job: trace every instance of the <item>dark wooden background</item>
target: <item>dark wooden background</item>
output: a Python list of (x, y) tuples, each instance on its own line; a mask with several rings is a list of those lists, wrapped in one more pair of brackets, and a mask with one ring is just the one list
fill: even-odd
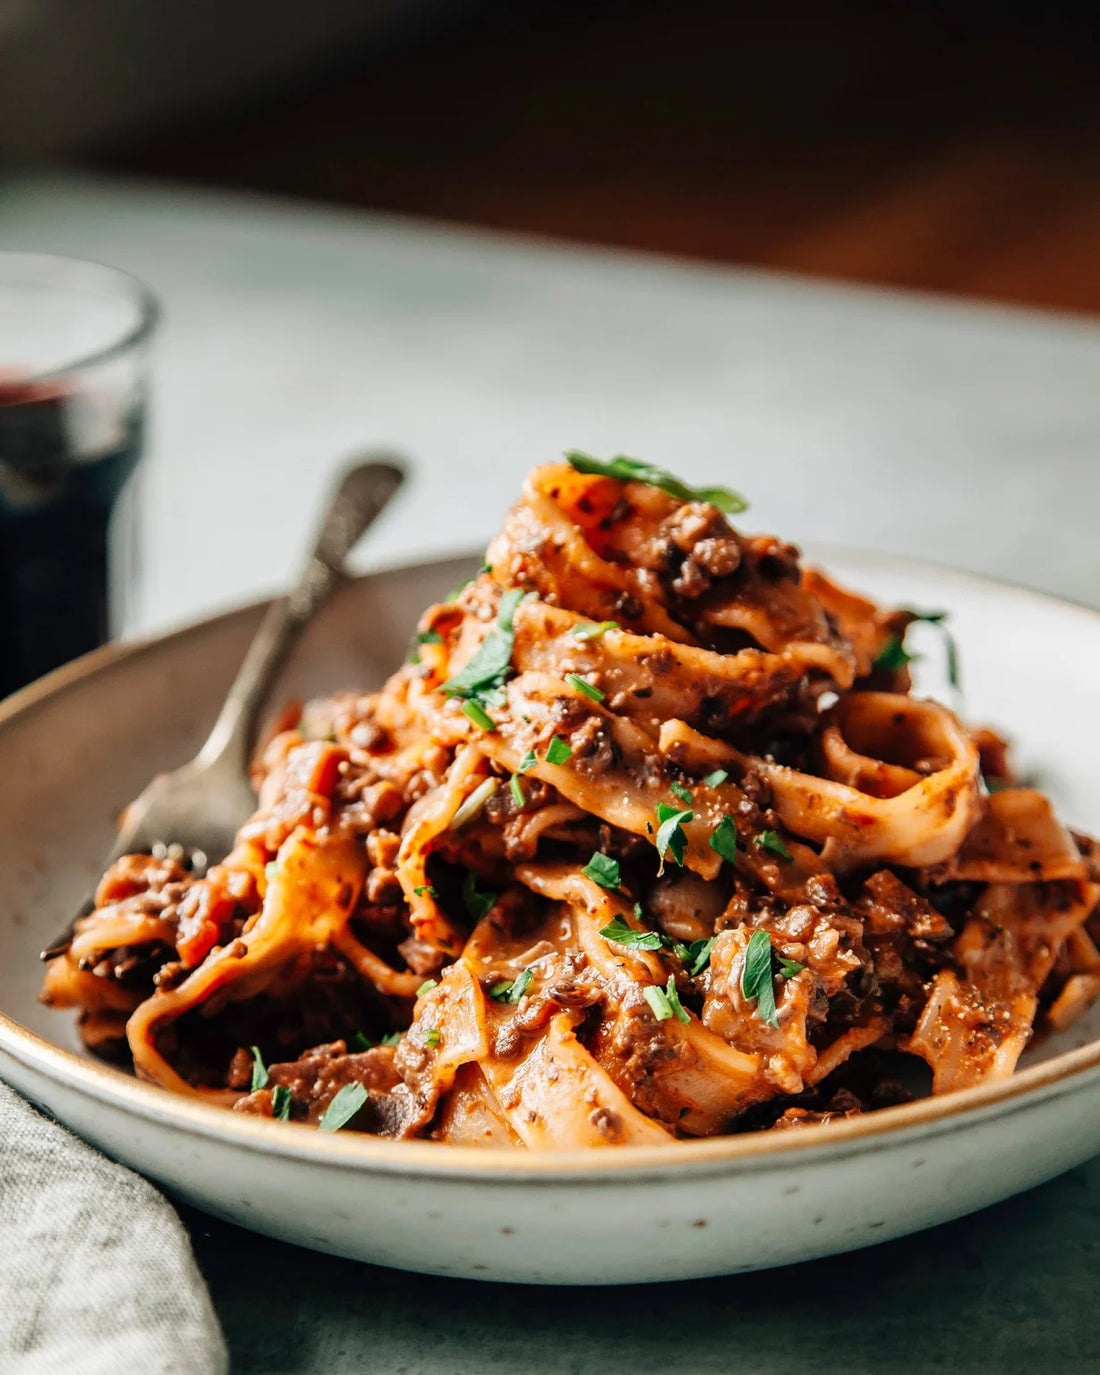
[(99, 165), (494, 227), (808, 273), (1082, 311), (1100, 311), (1100, 5), (1045, 3), (902, 3), (897, 0), (796, 0), (792, 3), (528, 3), (486, 4), (442, 30), (379, 54), (349, 54), (341, 69), (193, 127), (159, 130), (135, 144), (99, 150)]

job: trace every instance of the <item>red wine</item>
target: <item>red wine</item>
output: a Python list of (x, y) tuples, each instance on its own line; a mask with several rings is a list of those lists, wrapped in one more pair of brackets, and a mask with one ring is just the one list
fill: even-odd
[(0, 380), (0, 697), (106, 641), (108, 634), (108, 529), (114, 502), (139, 461), (142, 440), (140, 411), (105, 424), (100, 410), (91, 415), (88, 399), (49, 385)]

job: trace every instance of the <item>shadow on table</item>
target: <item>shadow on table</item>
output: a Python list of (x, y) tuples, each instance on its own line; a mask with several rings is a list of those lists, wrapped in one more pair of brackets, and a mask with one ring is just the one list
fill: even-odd
[(1100, 1229), (1100, 1158), (1036, 1190), (956, 1223), (850, 1255), (754, 1274), (662, 1285), (580, 1289), (498, 1285), (412, 1275), (345, 1261), (261, 1238), (193, 1211), (183, 1212), (230, 1344), (234, 1372), (365, 1372), (369, 1375), (434, 1375), (455, 1372), (535, 1372), (562, 1375), (601, 1372), (751, 1373), (925, 1371), (1092, 1371), (1100, 1368), (1096, 1262)]

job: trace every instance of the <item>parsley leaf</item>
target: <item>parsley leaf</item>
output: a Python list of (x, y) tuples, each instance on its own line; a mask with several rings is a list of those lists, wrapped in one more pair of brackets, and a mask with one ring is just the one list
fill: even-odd
[(620, 481), (635, 481), (655, 486), (681, 501), (706, 501), (716, 506), (726, 514), (740, 513), (747, 509), (747, 502), (738, 494), (722, 487), (693, 489), (666, 470), (637, 460), (621, 456), (602, 461), (579, 451), (568, 451), (565, 456), (576, 470), (587, 474), (611, 477)]
[(681, 824), (694, 820), (694, 813), (690, 810), (678, 810), (663, 803), (657, 803), (656, 814), (659, 825), (655, 841), (656, 847), (661, 860), (659, 872), (663, 872), (666, 855), (670, 855), (676, 864), (682, 866), (686, 845), (686, 837)]
[(370, 1040), (360, 1031), (356, 1031), (347, 1041), (348, 1049), (358, 1052), (364, 1052), (372, 1049), (375, 1043)]
[(957, 690), (961, 690), (959, 659), (957, 642), (951, 633), (943, 629), (946, 655), (947, 674), (950, 685)]
[(534, 750), (528, 750), (519, 764), (517, 771), (519, 773), (525, 773), (537, 762)]
[(737, 832), (731, 816), (727, 813), (722, 818), (719, 824), (708, 840), (709, 847), (723, 859), (732, 863), (736, 861), (737, 851)]
[(674, 781), (670, 783), (670, 789), (677, 798), (690, 806), (693, 801), (693, 797), (690, 791), (680, 783)]
[(803, 963), (781, 956), (777, 956), (779, 971), (785, 979), (790, 979), (799, 973), (806, 967)]
[(519, 1003), (533, 981), (534, 976), (532, 969), (525, 969), (513, 980), (503, 979), (494, 984), (490, 990), (490, 997), (495, 1001), (514, 1005)]
[(650, 985), (643, 988), (643, 995), (658, 1021), (669, 1020), (673, 1015), (673, 1010), (664, 991), (658, 985)]
[(468, 870), (462, 885), (462, 895), (465, 907), (472, 921), (478, 922), (484, 919), (495, 904), (499, 895), (495, 891), (479, 888), (477, 874), (472, 870)]
[(426, 631), (417, 633), (416, 638), (418, 644), (437, 644), (442, 643), (443, 639), (442, 635), (435, 629), (430, 629)]
[(289, 1120), (292, 1103), (292, 1096), (289, 1090), (283, 1086), (278, 1086), (273, 1091), (272, 1099), (273, 1117), (279, 1120)]
[(267, 1069), (258, 1046), (252, 1046), (253, 1062), (251, 1085), (251, 1091), (255, 1092), (267, 1086), (269, 1077)]
[(606, 699), (606, 694), (598, 687), (590, 683), (579, 675), (575, 673), (565, 673), (565, 682), (597, 703), (603, 703)]
[(665, 997), (672, 1013), (682, 1024), (689, 1024), (690, 1016), (681, 1003), (676, 986), (674, 975), (670, 974), (665, 990)]
[(620, 917), (616, 917), (606, 926), (598, 931), (600, 936), (609, 941), (631, 948), (652, 951), (660, 950), (663, 944), (661, 935), (655, 931), (634, 929)]
[(584, 875), (605, 889), (616, 891), (620, 888), (621, 879), (620, 864), (618, 860), (597, 851), (593, 853), (592, 857), (582, 871)]
[(944, 610), (926, 612), (916, 610), (912, 608), (903, 608), (904, 612), (915, 621), (938, 625), (946, 621), (950, 613)]
[(746, 999), (756, 1002), (758, 1015), (767, 1025), (778, 1028), (779, 1024), (776, 1008), (772, 978), (772, 948), (770, 936), (766, 930), (758, 929), (753, 932), (746, 949), (741, 981), (741, 992)]
[(902, 638), (893, 634), (887, 641), (874, 660), (874, 667), (892, 672), (898, 671), (904, 668), (912, 661), (914, 656), (905, 649)]
[(369, 1091), (360, 1083), (355, 1082), (346, 1084), (336, 1093), (326, 1108), (318, 1123), (319, 1130), (333, 1132), (337, 1131), (351, 1120), (367, 1100)]
[[(653, 930), (633, 928), (617, 916), (613, 921), (598, 932), (605, 939), (631, 948), (655, 952), (663, 948), (670, 948), (683, 962), (689, 974), (694, 978), (707, 966), (716, 937), (697, 940), (688, 945), (673, 940), (668, 936)], [(645, 918), (640, 904), (635, 904), (634, 913), (636, 920), (641, 921)]]
[(468, 663), (441, 686), (446, 695), (468, 698), (484, 697), (484, 693), (502, 690), (506, 676), (510, 670), (514, 639), (513, 619), (516, 608), (524, 595), (523, 589), (510, 589), (501, 595), (497, 624), (488, 634)]
[(713, 771), (704, 777), (704, 783), (710, 787), (717, 787), (728, 781), (729, 775), (727, 770), (719, 768)]
[(599, 638), (608, 631), (619, 629), (619, 624), (611, 619), (600, 623), (593, 623), (587, 622), (581, 623), (574, 627), (571, 633), (574, 638), (582, 642), (589, 641)]
[(753, 838), (753, 843), (758, 847), (768, 851), (788, 861), (792, 861), (792, 857), (782, 837), (775, 830), (765, 830)]
[(739, 494), (723, 487), (704, 487), (695, 489), (694, 494), (696, 500), (709, 503), (715, 506), (725, 514), (738, 514), (748, 509), (748, 502)]
[(561, 765), (571, 758), (573, 752), (571, 747), (562, 736), (554, 736), (547, 747), (546, 762), (553, 765)]
[[(946, 623), (950, 614), (947, 610), (921, 611), (910, 608), (902, 608), (914, 623), (922, 622), (936, 627), (942, 633), (948, 681), (955, 690), (961, 690), (959, 657), (957, 643)], [(915, 657), (905, 650), (899, 637), (893, 635), (875, 661), (875, 666), (893, 669), (902, 667)]]
[(438, 894), (433, 886), (426, 884), (417, 886), (413, 890), (416, 895), (421, 895), (426, 894), (434, 900), (438, 900)]
[(693, 941), (687, 948), (687, 956), (684, 962), (687, 966), (689, 974), (693, 977), (699, 974), (709, 962), (712, 949), (717, 937), (712, 937)]
[(402, 1032), (392, 1032), (383, 1037), (379, 1043), (382, 1046), (387, 1046), (391, 1047), (396, 1046), (402, 1041)]

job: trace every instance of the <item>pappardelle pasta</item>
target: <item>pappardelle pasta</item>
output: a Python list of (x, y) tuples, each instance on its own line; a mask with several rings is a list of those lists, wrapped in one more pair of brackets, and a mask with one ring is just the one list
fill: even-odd
[(727, 519), (744, 505), (725, 489), (692, 489), (659, 468), (579, 455), (533, 470), (478, 576), (422, 616), (413, 653), (378, 693), (349, 692), (289, 709), (255, 763), (258, 806), (227, 858), (199, 876), (168, 852), (125, 857), (107, 873), (67, 952), (49, 963), (42, 999), (79, 1010), (81, 1034), (93, 1052), (130, 1061), (140, 1078), (243, 1111), (390, 1137), (537, 1149), (664, 1143), (724, 1133), (806, 1126), (1010, 1075), (1035, 1028), (1065, 1026), (1100, 993), (1100, 866), (1092, 841), (1066, 830), (1042, 793), (1013, 785), (997, 735), (966, 728), (946, 706), (912, 695), (904, 637), (911, 622), (943, 615), (882, 609), (801, 565), (797, 549), (774, 538), (741, 534)]

